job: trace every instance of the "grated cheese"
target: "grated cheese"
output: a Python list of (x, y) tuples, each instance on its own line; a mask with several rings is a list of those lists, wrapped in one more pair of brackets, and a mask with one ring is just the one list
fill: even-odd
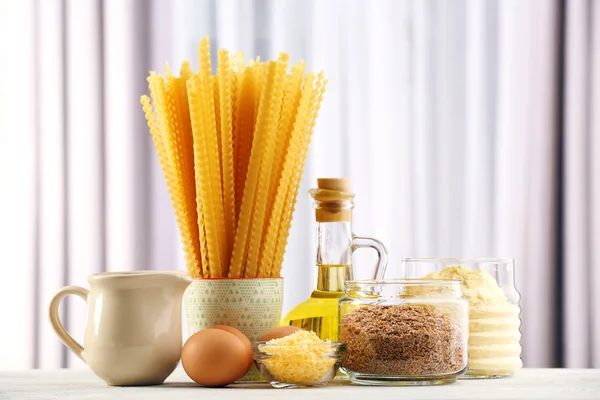
[(279, 381), (291, 383), (310, 383), (323, 380), (334, 365), (336, 361), (334, 357), (330, 354), (332, 349), (329, 345), (329, 341), (322, 341), (314, 332), (304, 331), (298, 331), (288, 336), (270, 340), (267, 345), (259, 346), (260, 351), (272, 354), (272, 356), (262, 361), (273, 377)]

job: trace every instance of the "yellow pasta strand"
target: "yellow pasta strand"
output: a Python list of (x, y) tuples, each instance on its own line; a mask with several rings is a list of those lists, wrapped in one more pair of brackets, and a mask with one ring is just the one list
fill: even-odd
[[(236, 116), (235, 123), (237, 127), (236, 132), (235, 161), (235, 184), (236, 206), (236, 220), (239, 224), (239, 215), (241, 208), (244, 188), (247, 178), (247, 174), (253, 138), (254, 124), (254, 100), (256, 93), (256, 89), (255, 70), (254, 66), (249, 66), (244, 72), (240, 92), (237, 103), (238, 112)], [(236, 273), (241, 273), (241, 271), (236, 271)]]
[[(186, 188), (184, 179), (181, 146), (179, 140), (180, 124), (174, 109), (175, 107), (174, 100), (165, 83), (162, 77), (151, 74), (150, 86), (151, 92), (156, 102), (156, 108), (159, 115), (159, 119), (162, 132), (163, 143), (170, 163), (174, 181), (176, 185), (178, 203), (182, 213), (187, 216), (187, 220), (193, 220), (195, 204), (193, 196)], [(180, 228), (182, 239), (187, 242), (198, 242), (198, 234), (195, 225), (188, 222), (183, 224)], [(197, 261), (196, 264), (189, 265), (188, 269), (196, 270), (200, 269)]]
[[(235, 278), (243, 276), (243, 258), (247, 242), (248, 226), (252, 213), (251, 204), (254, 189), (249, 188), (251, 181), (254, 186), (249, 166), (252, 146), (254, 139), (254, 127), (255, 123), (254, 112), (254, 107), (256, 92), (256, 86), (255, 65), (249, 65), (244, 72), (241, 92), (238, 102), (239, 113), (235, 124), (239, 126), (236, 153), (236, 169), (235, 173), (236, 185), (236, 231), (230, 267), (229, 278)], [(247, 197), (246, 212), (242, 215), (243, 197)]]
[(279, 164), (278, 170), (281, 172), (285, 155), (287, 151), (291, 137), (293, 126), (300, 102), (302, 91), (302, 83), (306, 65), (304, 61), (292, 66), (291, 73), (287, 76), (280, 120), (278, 126), (278, 137), (282, 140), (279, 140), (275, 158)]
[(277, 129), (277, 137), (274, 155), (273, 159), (274, 165), (271, 176), (271, 182), (270, 187), (274, 189), (269, 191), (268, 209), (272, 209), (276, 194), (282, 174), (285, 155), (289, 145), (292, 130), (301, 95), (302, 80), (305, 68), (305, 64), (302, 62), (292, 67), (291, 75), (286, 76), (284, 91), (281, 114)]
[(269, 194), (272, 202), (267, 206), (271, 212), (268, 218), (268, 224), (261, 250), (258, 277), (266, 277), (270, 276), (277, 243), (277, 238), (284, 211), (287, 191), (291, 183), (294, 158), (286, 154), (291, 145), (291, 137), (294, 122), (302, 93), (302, 78), (304, 74), (305, 65), (301, 63), (292, 67), (291, 74), (286, 77), (282, 110), (277, 132), (278, 140), (275, 151), (274, 162), (275, 167), (271, 176), (271, 189)]
[[(178, 141), (179, 145), (178, 149), (181, 159), (180, 163), (182, 172), (183, 184), (188, 212), (190, 229), (197, 244), (198, 251), (201, 251), (201, 234), (199, 230), (196, 198), (197, 198), (195, 182), (193, 142), (193, 136), (190, 117), (186, 82), (187, 78), (182, 77), (178, 78), (168, 75), (168, 87), (175, 101), (175, 106), (178, 117), (180, 129), (178, 135)], [(200, 255), (199, 262), (202, 268), (201, 261), (202, 257)]]
[(250, 157), (239, 220), (235, 239), (231, 265), (232, 271), (236, 273), (244, 268), (243, 276), (248, 277), (252, 274), (252, 270), (256, 271), (258, 266), (247, 266), (252, 261), (257, 262), (257, 248), (252, 246), (260, 246), (260, 239), (257, 227), (264, 221), (255, 221), (261, 217), (260, 207), (255, 204), (266, 193), (257, 192), (259, 186), (264, 188), (264, 181), (259, 183), (261, 171), (261, 160), (268, 157), (269, 153), (267, 149), (269, 129), (272, 121), (271, 105), (274, 101), (271, 97), (271, 92), (279, 91), (280, 83), (275, 83), (278, 77), (275, 64), (271, 64), (272, 73), (268, 75), (264, 95), (260, 102), (260, 106), (255, 128)]
[(244, 71), (245, 67), (245, 56), (243, 52), (237, 52), (236, 55), (235, 66), (236, 64), (237, 70), (236, 72), (242, 73)]
[(221, 170), (221, 163), (215, 113), (214, 86), (214, 80), (212, 73), (208, 38), (204, 38), (201, 42), (199, 47), (200, 67), (199, 73), (201, 77), (201, 91), (206, 100), (206, 106), (202, 112), (205, 120), (207, 154), (212, 174), (210, 181), (211, 187), (211, 192), (215, 194), (211, 198), (213, 205), (215, 214), (213, 215), (216, 232), (215, 238), (218, 255), (217, 259), (210, 262), (211, 277), (223, 277), (223, 271), (225, 259), (225, 230), (222, 189), (221, 182), (222, 173)]
[(230, 54), (227, 50), (219, 51), (216, 73), (213, 77), (208, 38), (203, 38), (198, 46), (199, 71), (195, 74), (186, 59), (180, 67), (180, 77), (173, 76), (167, 63), (165, 79), (153, 72), (149, 75), (150, 97), (142, 96), (141, 101), (171, 199), (180, 231), (188, 273), (195, 278), (247, 278), (280, 276), (283, 260), (308, 150), (326, 83), (321, 72), (318, 77), (311, 73), (304, 77), (306, 66), (303, 61), (293, 66), (287, 75), (289, 56), (282, 52), (276, 62), (261, 62), (260, 56), (245, 62), (243, 53)]
[(232, 131), (233, 153), (234, 185), (234, 193), (235, 213), (234, 218), (236, 226), (240, 208), (243, 186), (243, 178), (239, 175), (240, 167), (239, 163), (240, 141), (240, 113), (242, 110), (239, 103), (241, 96), (243, 85), (245, 64), (244, 66), (244, 57), (243, 53), (236, 53), (234, 63), (237, 69), (233, 74), (232, 97)]
[(314, 74), (310, 73), (305, 77), (303, 84), (301, 99), (294, 124), (292, 135), (288, 152), (286, 156), (284, 169), (290, 169), (290, 176), (288, 185), (285, 189), (285, 197), (283, 208), (282, 216), (277, 233), (277, 240), (275, 248), (275, 252), (271, 266), (272, 270), (277, 269), (279, 265), (283, 263), (283, 258), (287, 241), (287, 235), (291, 226), (291, 220), (293, 212), (293, 204), (291, 204), (294, 194), (296, 178), (300, 165), (304, 135), (307, 125), (308, 116), (310, 112), (310, 106), (314, 98), (314, 86), (315, 78)]
[[(188, 218), (182, 211), (179, 200), (177, 197), (177, 191), (169, 163), (168, 157), (158, 130), (156, 119), (158, 119), (153, 112), (150, 100), (147, 96), (142, 96), (141, 101), (159, 160), (167, 186), (173, 206), (177, 223), (183, 233), (183, 228), (188, 222)], [(201, 272), (198, 268), (192, 267), (198, 264), (198, 251), (194, 243), (187, 238), (182, 234), (182, 240), (187, 269), (189, 274), (194, 277), (202, 277)]]
[[(160, 163), (175, 212), (176, 220), (181, 233), (181, 236), (188, 273), (194, 277), (202, 277), (202, 273), (200, 267), (200, 255), (198, 235), (194, 225), (188, 222), (193, 221), (194, 205), (190, 211), (190, 203), (183, 189), (183, 185), (178, 180), (179, 174), (177, 170), (179, 166), (171, 164), (164, 144), (163, 137), (159, 132), (157, 116), (153, 113), (150, 100), (147, 96), (143, 96), (141, 100), (147, 121), (159, 159)], [(149, 79), (151, 86), (155, 88), (154, 98), (163, 104), (164, 100), (156, 90), (157, 79), (163, 79), (152, 74)]]
[(194, 141), (194, 148), (198, 213), (199, 217), (198, 225), (205, 231), (208, 257), (206, 261), (210, 277), (218, 277), (222, 263), (218, 228), (217, 223), (217, 208), (215, 198), (214, 182), (218, 180), (218, 175), (214, 173), (214, 165), (210, 161), (208, 153), (209, 136), (215, 133), (210, 131), (210, 126), (208, 114), (213, 114), (212, 109), (207, 107), (207, 98), (212, 96), (212, 90), (209, 96), (203, 88), (207, 86), (203, 81), (202, 74), (195, 74), (187, 81), (188, 94)]
[(281, 272), (282, 265), (294, 211), (308, 149), (312, 135), (315, 119), (316, 119), (325, 88), (325, 82), (320, 74), (316, 89), (314, 86), (314, 75), (309, 73), (305, 79), (303, 90), (303, 94), (294, 126), (294, 131), (292, 134), (292, 141), (297, 134), (300, 137), (299, 148), (297, 139), (294, 142), (294, 148), (290, 147), (290, 154), (294, 155), (292, 178), (292, 182), (289, 187), (284, 206), (287, 210), (280, 225), (274, 259), (272, 265), (271, 276), (278, 276)]
[[(199, 75), (192, 75), (187, 82), (188, 100), (190, 107), (190, 116), (192, 125), (193, 139), (195, 174), (195, 181), (197, 197), (197, 210), (201, 249), (203, 274), (206, 279), (210, 277), (210, 268), (209, 259), (211, 260), (215, 257), (214, 252), (214, 244), (211, 244), (210, 248), (213, 253), (211, 256), (209, 250), (209, 229), (207, 226), (210, 222), (207, 213), (212, 217), (213, 211), (212, 204), (210, 196), (212, 196), (210, 183), (205, 176), (210, 176), (206, 152), (205, 139), (203, 133), (204, 129), (204, 122), (202, 108), (204, 106), (199, 82), (200, 78)], [(210, 229), (212, 235), (214, 231)]]
[(208, 241), (206, 227), (206, 222), (205, 215), (201, 201), (197, 201), (197, 222), (199, 229), (199, 235), (201, 255), (201, 263), (202, 273), (204, 278), (209, 278), (210, 274), (208, 258)]
[(283, 257), (287, 244), (287, 240), (289, 236), (289, 231), (294, 212), (301, 181), (307, 156), (308, 150), (321, 102), (322, 102), (327, 82), (324, 78), (322, 72), (319, 73), (316, 91), (317, 95), (310, 118), (309, 126), (304, 139), (302, 152), (300, 156), (300, 160), (299, 167), (295, 173), (295, 177), (296, 179), (293, 185), (293, 190), (291, 198), (289, 198), (287, 203), (290, 208), (289, 214), (284, 220), (285, 225), (283, 233), (284, 237), (284, 241), (279, 250), (280, 254), (272, 267), (278, 268), (272, 272), (272, 276), (280, 276), (283, 263)]
[(262, 100), (262, 92), (266, 82), (265, 81), (266, 72), (268, 65), (264, 63), (259, 63), (260, 57), (257, 57), (257, 62), (254, 68), (255, 84), (254, 111), (254, 115), (255, 121), (257, 120), (260, 107), (260, 104)]
[(172, 125), (167, 112), (168, 103), (167, 105), (165, 82), (162, 77), (157, 75), (152, 71), (148, 79), (151, 95), (153, 99), (157, 117), (160, 128), (161, 136), (169, 162), (171, 166), (173, 174), (177, 173), (176, 169), (177, 165), (173, 161), (172, 157), (176, 153), (176, 149), (172, 148), (174, 142), (168, 139), (172, 136), (171, 133)]
[(223, 263), (222, 268), (224, 272), (228, 269), (228, 257), (227, 230), (225, 218), (224, 189), (224, 179), (223, 175), (224, 171), (223, 162), (223, 151), (222, 146), (221, 123), (220, 96), (219, 81), (218, 76), (210, 76), (214, 108), (214, 114), (216, 134), (216, 142), (218, 150), (217, 159), (221, 175), (218, 180), (221, 196), (219, 200), (219, 209), (222, 219), (219, 220), (219, 226), (221, 249), (222, 259)]
[[(225, 260), (230, 260), (235, 232), (235, 194), (233, 141), (232, 88), (233, 73), (230, 62), (229, 53), (225, 50), (219, 51), (218, 69), (220, 122), (222, 169), (222, 180), (224, 212), (225, 232), (226, 230), (225, 241), (226, 245)], [(224, 276), (228, 276), (229, 264), (226, 262), (224, 266)]]
[[(185, 91), (181, 92), (181, 84), (185, 85), (182, 78), (176, 78), (167, 72), (166, 98), (168, 105), (168, 112), (169, 118), (172, 124), (172, 129), (169, 133), (168, 140), (174, 144), (171, 148), (176, 152), (171, 157), (178, 170), (177, 177), (179, 181), (181, 191), (183, 196), (183, 200), (189, 220), (187, 227), (188, 232), (186, 234), (191, 235), (191, 239), (197, 244), (199, 250), (199, 233), (197, 224), (193, 221), (197, 221), (196, 194), (194, 180), (193, 153), (193, 140), (191, 130), (191, 123), (189, 119), (189, 112), (187, 109), (187, 94)], [(196, 265), (191, 267), (200, 270), (200, 265)]]
[(166, 93), (169, 107), (168, 112), (173, 124), (173, 130), (169, 133), (173, 136), (171, 140), (176, 144), (176, 156), (178, 160), (183, 185), (183, 189), (186, 194), (186, 201), (190, 201), (193, 206), (193, 213), (195, 213), (195, 194), (193, 160), (193, 141), (187, 96), (187, 90), (184, 78), (176, 78), (168, 72), (167, 77)]
[[(221, 120), (220, 114), (219, 85), (219, 81), (217, 76), (210, 76), (210, 80), (212, 89), (212, 94), (214, 101), (214, 114), (215, 120), (216, 138), (218, 149), (218, 156), (219, 168), (222, 174), (223, 173), (222, 156), (221, 126), (220, 120)], [(222, 176), (219, 177), (221, 184), (221, 191), (222, 189)]]
[(191, 66), (188, 60), (184, 60), (181, 66), (180, 71), (180, 77), (182, 78), (186, 81), (191, 77), (193, 73), (191, 67)]
[[(247, 279), (257, 277), (260, 250), (265, 226), (266, 213), (268, 195), (270, 188), (271, 171), (273, 166), (273, 155), (277, 130), (277, 122), (280, 114), (283, 91), (283, 80), (286, 73), (289, 57), (286, 53), (281, 53), (276, 63), (270, 62), (266, 83), (263, 90), (256, 128), (256, 132), (262, 151), (257, 191), (255, 197), (255, 208), (252, 216), (251, 229), (248, 242), (247, 259), (244, 275)], [(254, 153), (254, 144), (252, 151)]]
[[(253, 137), (251, 147), (249, 154), (243, 189), (243, 193), (237, 226), (230, 266), (229, 278), (243, 277), (247, 244), (249, 235), (250, 226), (253, 210), (253, 206), (256, 188), (258, 183), (258, 176), (260, 172), (260, 149), (262, 136)], [(248, 82), (248, 90), (253, 90), (255, 96), (256, 94), (255, 86), (250, 83), (255, 77), (255, 65), (248, 67), (248, 71), (251, 76)], [(254, 120), (254, 96), (249, 98), (252, 102), (252, 110), (246, 108), (246, 112), (251, 113)], [(247, 130), (249, 124), (241, 124), (240, 126)], [(249, 94), (243, 91), (242, 98), (244, 98), (244, 94)], [(244, 135), (245, 131), (239, 134)]]

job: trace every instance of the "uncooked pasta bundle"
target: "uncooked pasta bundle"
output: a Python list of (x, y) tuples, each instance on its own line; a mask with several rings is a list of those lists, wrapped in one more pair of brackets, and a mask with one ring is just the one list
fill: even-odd
[(325, 89), (326, 81), (322, 74), (305, 73), (306, 66), (303, 61), (288, 68), (289, 56), (282, 52), (276, 61), (251, 60), (246, 64), (242, 52), (232, 55), (226, 50), (219, 50), (216, 75), (212, 74), (209, 41), (204, 37), (199, 46), (199, 71), (193, 72), (187, 60), (182, 64), (179, 77), (173, 76), (167, 64), (165, 77), (152, 72), (148, 78), (150, 96), (142, 96), (141, 101), (172, 202), (181, 236), (188, 273), (195, 278), (267, 278), (280, 276), (295, 205), (313, 130)]

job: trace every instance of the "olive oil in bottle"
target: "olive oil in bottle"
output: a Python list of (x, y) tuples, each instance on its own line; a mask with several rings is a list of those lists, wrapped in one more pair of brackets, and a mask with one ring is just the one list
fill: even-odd
[(352, 252), (358, 248), (374, 248), (378, 253), (379, 257), (373, 279), (383, 279), (387, 262), (387, 253), (382, 243), (372, 238), (355, 236), (352, 232), (351, 224), (354, 194), (349, 192), (349, 180), (344, 178), (331, 178), (329, 179), (318, 179), (318, 188), (308, 191), (315, 201), (317, 232), (317, 253), (316, 257), (317, 271), (316, 285), (309, 299), (293, 308), (285, 318), (282, 324), (295, 326), (315, 332), (321, 339), (335, 341), (339, 340), (339, 325), (338, 302), (344, 293), (345, 282), (353, 279), (353, 272), (351, 260)]

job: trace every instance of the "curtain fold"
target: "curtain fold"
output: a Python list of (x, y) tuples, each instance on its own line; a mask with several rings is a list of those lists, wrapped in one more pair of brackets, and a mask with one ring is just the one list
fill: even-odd
[[(37, 284), (34, 290), (38, 291), (36, 298), (39, 313), (44, 312), (56, 290), (67, 282), (65, 267), (67, 259), (64, 245), (67, 229), (67, 199), (65, 167), (67, 162), (65, 140), (67, 123), (64, 118), (66, 111), (66, 101), (64, 71), (66, 63), (63, 29), (65, 12), (60, 1), (41, 2), (34, 20), (38, 27), (36, 36), (38, 59), (44, 62), (44, 68), (37, 69), (38, 101), (38, 118), (37, 125), (39, 142), (37, 155), (39, 162), (38, 172), (40, 189), (37, 195), (39, 213), (38, 252)], [(36, 320), (38, 336), (37, 345), (34, 349), (38, 354), (35, 366), (42, 368), (49, 368), (60, 365), (67, 352), (57, 345), (51, 325), (40, 318)], [(66, 317), (63, 311), (61, 318)]]
[[(590, 100), (590, 109), (595, 111), (591, 112), (590, 121), (590, 144), (589, 149), (591, 156), (591, 170), (593, 174), (590, 180), (590, 201), (593, 206), (590, 212), (590, 221), (591, 225), (589, 233), (591, 260), (590, 264), (592, 267), (590, 272), (591, 284), (594, 289), (600, 287), (600, 268), (596, 267), (600, 264), (600, 156), (600, 111), (600, 64), (600, 5), (594, 3), (590, 12), (593, 25), (591, 32), (591, 71), (593, 71), (590, 82), (591, 89)], [(591, 344), (592, 361), (591, 365), (600, 368), (600, 290), (592, 290), (591, 295), (592, 312), (591, 323), (591, 337), (595, 339)]]
[[(68, 243), (66, 254), (67, 282), (85, 283), (89, 274), (104, 271), (106, 263), (105, 250), (105, 195), (104, 108), (103, 51), (102, 4), (99, 0), (85, 2), (70, 0), (66, 4), (64, 27), (65, 31), (66, 63), (64, 71), (66, 79), (65, 89), (66, 123), (66, 150), (67, 194), (66, 239)], [(69, 297), (68, 302), (67, 329), (76, 336), (83, 337), (87, 312), (87, 304), (75, 297)], [(69, 365), (83, 366), (78, 357), (68, 351)]]
[[(293, 63), (303, 58), (313, 72), (323, 69), (329, 81), (303, 179), (284, 265), (285, 288), (284, 313), (310, 294), (314, 277), (314, 212), (306, 192), (321, 176), (350, 176), (355, 194), (354, 231), (382, 239), (390, 254), (389, 277), (397, 276), (401, 257), (503, 256), (516, 258), (517, 286), (522, 295), (524, 362), (529, 367), (557, 365), (564, 353), (567, 366), (600, 366), (600, 293), (600, 274), (594, 266), (600, 259), (600, 160), (599, 120), (600, 8), (593, 2), (566, 2), (566, 35), (560, 30), (561, 1), (547, 0), (534, 3), (515, 0), (397, 0), (365, 1), (185, 0), (117, 1), (30, 0), (0, 4), (0, 33), (1, 50), (8, 61), (0, 64), (6, 78), (0, 96), (0, 175), (5, 192), (0, 210), (0, 243), (11, 278), (0, 281), (0, 308), (15, 329), (2, 332), (0, 368), (85, 366), (61, 345), (47, 322), (48, 300), (64, 284), (87, 286), (86, 277), (93, 272), (135, 269), (184, 269), (184, 261), (169, 198), (138, 99), (146, 92), (148, 70), (163, 71), (166, 60), (176, 72), (184, 57), (197, 67), (197, 43), (209, 34), (214, 58), (220, 47), (272, 59), (280, 51), (290, 52)], [(81, 342), (85, 326), (86, 306), (79, 299), (69, 300), (62, 314), (69, 330)], [(370, 275), (375, 254), (357, 252), (354, 259), (357, 278)], [(563, 168), (565, 231), (559, 232), (557, 182)], [(566, 40), (565, 95), (561, 100), (560, 40)], [(559, 100), (564, 103), (564, 150), (560, 146)], [(556, 258), (557, 236), (564, 236), (565, 259)]]
[(497, 254), (511, 254), (517, 261), (516, 277), (522, 305), (523, 360), (529, 366), (554, 365), (558, 360), (555, 333), (549, 337), (547, 332), (556, 332), (559, 303), (556, 294), (556, 261), (554, 252), (556, 213), (556, 140), (558, 133), (557, 115), (558, 83), (558, 3), (548, 1), (537, 4), (517, 1), (498, 2), (500, 19), (499, 35), (498, 105), (495, 166), (497, 177), (495, 190), (496, 200), (496, 249)]
[(600, 298), (598, 291), (600, 276), (597, 265), (600, 260), (598, 250), (600, 246), (600, 204), (599, 200), (600, 174), (600, 165), (597, 160), (600, 153), (598, 116), (600, 109), (600, 89), (598, 69), (600, 65), (600, 5), (592, 1), (566, 2), (565, 69), (564, 123), (564, 169), (563, 173), (564, 189), (564, 250), (563, 254), (564, 278), (562, 288), (564, 292), (564, 315), (563, 326), (565, 337), (564, 346), (565, 366), (572, 367), (600, 366)]
[(464, 197), (464, 217), (466, 222), (462, 231), (464, 255), (479, 252), (483, 255), (493, 255), (494, 234), (482, 235), (481, 231), (493, 226), (494, 190), (478, 190), (489, 186), (493, 188), (495, 184), (494, 164), (495, 156), (494, 140), (497, 135), (496, 126), (496, 116), (497, 80), (498, 38), (497, 3), (489, 1), (469, 0), (466, 7), (465, 28), (466, 45), (469, 50), (465, 55), (465, 74), (464, 101), (467, 112), (465, 118), (465, 146), (463, 151), (458, 151), (456, 157), (464, 153), (465, 182), (470, 182), (474, 190), (470, 190), (468, 195)]
[(150, 158), (154, 156), (152, 142), (148, 136), (147, 127), (140, 109), (139, 97), (148, 90), (145, 78), (148, 73), (149, 53), (153, 44), (148, 41), (150, 12), (147, 1), (139, 0), (124, 2), (116, 0), (103, 0), (103, 24), (105, 28), (103, 38), (104, 91), (105, 157), (106, 269), (110, 271), (129, 269), (148, 269), (150, 264), (150, 231), (152, 229), (150, 212), (151, 206), (149, 174), (150, 168)]
[[(367, 171), (358, 171), (351, 176), (361, 176), (364, 180), (353, 185), (356, 192), (356, 213), (364, 216), (356, 224), (356, 232), (376, 236), (386, 244), (390, 257), (387, 275), (391, 276), (399, 274), (400, 257), (407, 252), (411, 245), (409, 232), (404, 229), (411, 200), (410, 195), (402, 188), (410, 188), (411, 138), (411, 128), (412, 116), (410, 112), (412, 92), (411, 85), (411, 65), (405, 61), (411, 55), (409, 25), (413, 3), (389, 1), (372, 3), (365, 12), (368, 31), (366, 52), (362, 58), (365, 63), (367, 105), (364, 111), (360, 109), (349, 110), (345, 105), (347, 96), (345, 92), (354, 82), (341, 80), (342, 94), (341, 99), (343, 112), (339, 117), (341, 122), (339, 143), (344, 143), (347, 116), (351, 113), (366, 113), (367, 128), (356, 137), (357, 152), (353, 158), (346, 157), (342, 174), (348, 174), (350, 164), (357, 164), (363, 167), (368, 164)], [(355, 257), (355, 270), (360, 268), (363, 278), (372, 278), (372, 253), (368, 259), (364, 254), (362, 258)], [(347, 57), (342, 67), (352, 62), (353, 54), (351, 44), (346, 53)], [(351, 29), (352, 20), (346, 20), (346, 29)], [(390, 52), (390, 39), (395, 45)], [(362, 154), (369, 152), (366, 160)], [(342, 150), (342, 154), (347, 154), (347, 150)], [(323, 137), (329, 132), (323, 131)]]
[(41, 326), (33, 316), (38, 308), (39, 256), (36, 252), (39, 242), (40, 227), (38, 206), (41, 182), (36, 173), (41, 168), (38, 123), (32, 114), (41, 111), (36, 102), (38, 94), (36, 83), (38, 79), (35, 64), (39, 58), (36, 49), (37, 26), (34, 21), (36, 13), (33, 0), (26, 0), (15, 4), (0, 1), (0, 24), (3, 33), (0, 37), (0, 52), (2, 59), (0, 63), (0, 73), (3, 77), (0, 93), (0, 181), (2, 192), (0, 203), (0, 249), (4, 278), (0, 280), (0, 314), (2, 318), (2, 340), (0, 344), (0, 367), (25, 368), (32, 366), (36, 360), (37, 327)]

